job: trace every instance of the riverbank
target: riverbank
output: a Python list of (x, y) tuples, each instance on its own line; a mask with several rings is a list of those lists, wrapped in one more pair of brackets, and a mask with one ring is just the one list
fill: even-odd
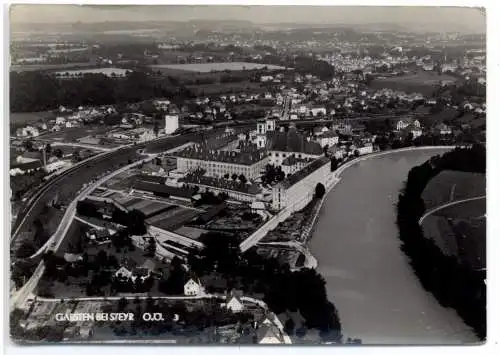
[[(485, 173), (486, 152), (484, 147), (476, 146), (469, 149), (458, 149), (444, 155), (431, 164), (426, 163), (414, 167), (408, 175), (406, 186), (399, 197), (397, 207), (397, 222), (402, 248), (415, 274), (424, 288), (430, 292), (444, 306), (454, 308), (464, 321), (473, 328), (482, 341), (486, 336), (486, 286), (484, 282), (486, 277), (485, 248), (486, 241), (485, 220), (481, 219), (483, 228), (474, 227), (468, 220), (476, 219), (477, 214), (485, 214), (485, 202), (479, 211), (465, 210), (460, 216), (461, 229), (449, 232), (449, 244), (443, 244), (440, 240), (448, 234), (440, 230), (437, 234), (425, 233), (421, 226), (423, 219), (441, 208), (468, 201), (486, 198), (484, 189), (482, 196), (452, 202), (427, 210), (415, 206), (422, 206), (422, 194), (432, 180), (443, 171)], [(458, 223), (455, 217), (448, 215), (446, 220), (448, 224)], [(456, 245), (457, 251), (453, 251), (450, 245)], [(454, 188), (461, 183), (455, 180)], [(467, 240), (467, 244), (463, 244), (462, 240)]]
[[(410, 151), (442, 149), (453, 149), (455, 146), (426, 146), (424, 147), (410, 147), (391, 150), (382, 151), (358, 157), (348, 161), (339, 166), (331, 175), (332, 177), (327, 180), (327, 186), (325, 186), (325, 194), (317, 201), (311, 201), (301, 212), (309, 208), (312, 208), (311, 215), (306, 217), (302, 224), (303, 229), (298, 240), (296, 240), (292, 243), (287, 244), (304, 255), (305, 261), (303, 267), (316, 269), (318, 265), (318, 261), (311, 252), (308, 245), (311, 239), (323, 205), (329, 194), (341, 180), (341, 175), (351, 167), (360, 162), (370, 159), (386, 155)], [(309, 204), (315, 204), (311, 207)], [(300, 267), (295, 269), (300, 269)]]
[(309, 242), (308, 247), (318, 261), (317, 271), (325, 281), (329, 301), (337, 306), (344, 336), (363, 340), (363, 344), (460, 344), (477, 342), (477, 337), (452, 309), (443, 308), (434, 297), (423, 289), (400, 249), (394, 206), (406, 176), (411, 168), (426, 161), (432, 156), (441, 154), (455, 147), (423, 147), (381, 152), (347, 162), (332, 174), (332, 182), (326, 191), (336, 190), (326, 195)]
[(393, 153), (397, 153), (401, 152), (418, 150), (441, 149), (452, 149), (456, 146), (426, 146), (424, 147), (412, 147), (383, 151), (378, 152), (359, 157), (352, 160), (346, 162), (339, 166), (336, 170), (332, 172), (333, 179), (329, 180), (330, 184), (326, 185), (326, 191), (324, 195), (321, 199), (318, 204), (314, 209), (312, 222), (307, 231), (303, 239), (309, 241), (314, 231), (314, 228), (324, 202), (328, 196), (329, 192), (333, 190), (336, 185), (341, 181), (341, 177), (342, 173), (352, 166), (360, 162), (365, 160), (382, 156)]

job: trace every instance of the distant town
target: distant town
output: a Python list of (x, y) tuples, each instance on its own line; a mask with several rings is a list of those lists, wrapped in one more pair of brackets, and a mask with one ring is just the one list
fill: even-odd
[[(434, 173), (445, 182), (430, 181), (424, 193), (425, 207), (418, 216), (407, 208), (398, 215), (426, 218), (442, 205), (462, 198), (476, 201), (470, 209), (485, 217), (484, 167), (454, 164), (459, 154), (471, 154), (467, 161), (481, 161), (486, 137), (486, 52), (484, 35), (384, 32), (331, 28), (236, 31), (214, 23), (212, 28), (178, 36), (159, 30), (145, 33), (129, 30), (122, 33), (104, 32), (98, 36), (85, 32), (54, 36), (14, 31), (10, 47), (10, 173), (12, 231), (11, 240), (11, 336), (19, 342), (141, 340), (164, 339), (182, 344), (228, 343), (233, 344), (360, 344), (370, 340), (344, 327), (342, 302), (337, 303), (314, 246), (330, 193), (363, 172), (360, 163), (398, 152), (430, 151), (428, 158), (446, 152)], [(454, 255), (471, 275), (486, 268), (480, 238), (453, 249), (448, 242), (437, 243), (443, 252)], [(60, 314), (131, 314), (134, 321), (73, 317)], [(482, 338), (481, 321), (459, 312), (473, 330), (468, 341)], [(443, 236), (429, 220), (423, 225), (433, 240)], [(451, 190), (438, 204), (432, 188)], [(446, 233), (470, 233), (465, 227)], [(359, 186), (359, 193), (377, 186)], [(394, 186), (395, 199), (402, 186)], [(399, 220), (399, 227), (412, 229)], [(466, 172), (448, 175), (454, 169)], [(149, 316), (162, 321), (151, 322)]]

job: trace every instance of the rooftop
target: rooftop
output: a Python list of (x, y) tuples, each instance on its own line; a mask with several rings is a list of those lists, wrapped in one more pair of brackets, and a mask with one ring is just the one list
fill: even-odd
[(293, 127), (286, 132), (272, 132), (275, 134), (271, 134), (271, 139), (269, 145), (269, 150), (288, 152), (295, 152), (308, 154), (315, 155), (321, 155), (323, 151), (320, 145), (316, 142), (308, 141), (306, 137), (302, 134), (296, 131), (297, 130)]
[(294, 174), (284, 180), (283, 184), (285, 188), (289, 188), (304, 178), (320, 168), (326, 164), (330, 162), (328, 157), (323, 156), (313, 162)]
[(262, 160), (268, 156), (265, 151), (260, 149), (250, 150), (245, 150), (244, 152), (230, 151), (219, 151), (196, 147), (191, 147), (174, 154), (178, 157), (201, 160), (222, 162), (227, 163), (245, 165), (251, 165)]

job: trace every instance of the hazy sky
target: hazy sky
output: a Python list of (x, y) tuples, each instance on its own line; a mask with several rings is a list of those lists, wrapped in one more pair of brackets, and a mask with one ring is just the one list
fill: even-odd
[(434, 27), (438, 24), (443, 27), (443, 31), (462, 26), (467, 30), (485, 32), (485, 18), (477, 8), (441, 7), (346, 7), (334, 6), (330, 7), (308, 6), (182, 6), (124, 6), (96, 5), (91, 6), (65, 5), (12, 5), (11, 10), (11, 20), (15, 22), (50, 22), (54, 23), (67, 22), (144, 21), (182, 21), (196, 19), (221, 20), (246, 20), (256, 23), (274, 23), (272, 22), (334, 24), (390, 23), (414, 25), (421, 27), (428, 24)]

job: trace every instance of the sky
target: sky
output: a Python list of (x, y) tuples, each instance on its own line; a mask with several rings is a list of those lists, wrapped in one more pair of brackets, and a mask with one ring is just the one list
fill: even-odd
[(414, 6), (410, 7), (338, 6), (323, 7), (317, 6), (151, 6), (132, 6), (88, 5), (84, 6), (74, 5), (12, 5), (11, 10), (11, 21), (16, 22), (58, 23), (65, 22), (82, 22), (86, 23), (112, 21), (186, 21), (195, 19), (218, 20), (244, 20), (263, 24), (280, 23), (343, 24), (389, 23), (401, 25), (424, 27), (428, 24), (434, 31), (436, 26), (441, 27), (443, 31), (454, 30), (462, 27), (468, 32), (485, 32), (485, 18), (477, 8), (453, 7), (434, 7)]

